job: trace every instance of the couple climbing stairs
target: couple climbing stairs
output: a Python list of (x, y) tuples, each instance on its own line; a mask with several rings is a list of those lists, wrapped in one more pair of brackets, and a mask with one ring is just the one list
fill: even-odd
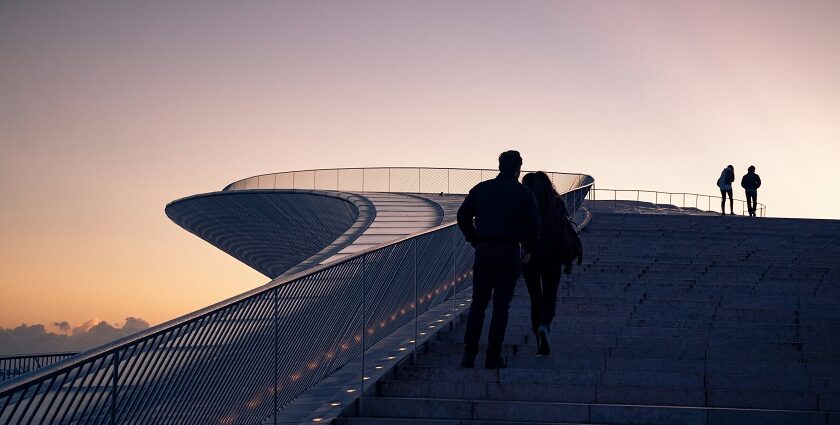
[(510, 310), (510, 319), (503, 351), (508, 368), (497, 370), (483, 369), (486, 324), (475, 370), (460, 367), (465, 316), (456, 321), (454, 330), (444, 331), (418, 351), (417, 362), (399, 365), (362, 400), (362, 410), (354, 417), (338, 419), (337, 423), (359, 425), (391, 424), (422, 425), (552, 423), (597, 424), (840, 424), (840, 222), (820, 220), (750, 219), (741, 217), (661, 216), (624, 214), (598, 214), (582, 236), (587, 257), (570, 275), (564, 275), (558, 296), (557, 314), (551, 329), (551, 356), (537, 358), (535, 339), (529, 324), (529, 300), (523, 281), (519, 281)]

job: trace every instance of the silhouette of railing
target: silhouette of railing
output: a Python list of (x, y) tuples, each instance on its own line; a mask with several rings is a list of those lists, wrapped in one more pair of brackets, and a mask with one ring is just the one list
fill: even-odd
[[(589, 191), (587, 200), (613, 202), (616, 208), (621, 201), (634, 201), (638, 204), (626, 205), (630, 208), (639, 209), (639, 203), (647, 202), (656, 205), (671, 205), (684, 209), (693, 208), (700, 211), (717, 212), (722, 198), (719, 196), (690, 193), (678, 193), (632, 189), (607, 189), (594, 187)], [(747, 202), (740, 199), (734, 199), (735, 209), (741, 209), (741, 215), (748, 214)], [(764, 218), (766, 214), (766, 205), (757, 202), (756, 215)], [(727, 211), (729, 208), (729, 200), (727, 199)]]
[[(466, 194), (477, 183), (494, 178), (499, 172), (495, 169), (437, 168), (424, 167), (373, 167), (369, 168), (345, 168), (304, 170), (265, 174), (249, 177), (229, 184), (222, 190), (277, 189), (295, 189), (328, 190), (356, 192), (386, 192), (440, 194)], [(547, 172), (558, 191), (562, 193), (586, 186), (595, 181), (592, 177), (584, 174)]]
[[(0, 424), (53, 424), (184, 423), (219, 424), (260, 423), (277, 419), (277, 411), (310, 387), (351, 361), (361, 357), (363, 366), (357, 384), (346, 391), (359, 393), (364, 389), (365, 351), (400, 327), (417, 321), (418, 315), (447, 301), (457, 306), (459, 292), (471, 283), (472, 250), (453, 222), (294, 275), (278, 278), (263, 286), (198, 311), (40, 369), (0, 385)], [(586, 183), (565, 194), (572, 212), (581, 203), (593, 181), (588, 175), (580, 177)]]
[(62, 353), (47, 353), (16, 355), (0, 355), (0, 383), (4, 382), (11, 379), (65, 359), (76, 354), (75, 352), (66, 352)]

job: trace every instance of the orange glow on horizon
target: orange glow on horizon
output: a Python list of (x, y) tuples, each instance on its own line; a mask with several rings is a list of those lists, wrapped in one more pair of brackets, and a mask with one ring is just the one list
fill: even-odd
[[(185, 196), (218, 190), (234, 180), (262, 173), (299, 169), (388, 165), (493, 168), (498, 153), (511, 147), (522, 151), (526, 168), (589, 173), (598, 186), (718, 194), (712, 182), (724, 164), (734, 163), (737, 175), (754, 163), (764, 182), (758, 198), (771, 216), (840, 218), (840, 199), (824, 189), (840, 186), (835, 159), (840, 157), (840, 60), (835, 45), (840, 36), (840, 5), (836, 2), (644, 2), (565, 1), (524, 4), (491, 0), (481, 8), (424, 3), (318, 3), (294, 0), (267, 4), (218, 4), (197, 15), (190, 5), (26, 3), (4, 6), (0, 15), (0, 91), (0, 198), (0, 289), (4, 295), (0, 327), (67, 322), (74, 328), (96, 317), (116, 325), (133, 316), (155, 325), (264, 284), (268, 279), (170, 222), (162, 212), (166, 203)], [(421, 306), (455, 284), (451, 282), (418, 300)]]

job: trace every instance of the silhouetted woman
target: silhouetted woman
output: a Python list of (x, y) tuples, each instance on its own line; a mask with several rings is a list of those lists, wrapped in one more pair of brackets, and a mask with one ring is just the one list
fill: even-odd
[(732, 186), (735, 178), (734, 173), (734, 165), (729, 165), (723, 169), (717, 183), (721, 193), (721, 215), (725, 215), (725, 204), (727, 195), (729, 196), (730, 206), (730, 214), (734, 216), (734, 204)]
[(533, 191), (537, 201), (543, 225), (539, 241), (532, 257), (523, 267), (523, 276), (526, 282), (531, 302), (531, 319), (532, 329), (537, 338), (537, 356), (545, 356), (550, 354), (550, 326), (555, 314), (557, 292), (561, 276), (563, 261), (561, 257), (563, 226), (568, 214), (565, 204), (545, 172), (534, 172), (523, 176), (523, 184)]

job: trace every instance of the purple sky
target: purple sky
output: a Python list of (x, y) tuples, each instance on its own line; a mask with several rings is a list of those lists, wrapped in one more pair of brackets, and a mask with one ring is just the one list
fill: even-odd
[(527, 168), (589, 173), (599, 186), (716, 194), (715, 179), (725, 164), (734, 164), (738, 177), (753, 163), (765, 182), (758, 196), (772, 216), (840, 218), (837, 166), (840, 133), (840, 1), (756, 1), (485, 1), (81, 2), (0, 2), (0, 197), (0, 283), (7, 300), (0, 312), (0, 326), (68, 321), (75, 326), (95, 317), (116, 323), (131, 315), (155, 324), (263, 283), (264, 278), (167, 221), (162, 209), (168, 200), (217, 189), (234, 180), (260, 173), (309, 168), (398, 165), (493, 167), (499, 152), (512, 147), (521, 151)]

